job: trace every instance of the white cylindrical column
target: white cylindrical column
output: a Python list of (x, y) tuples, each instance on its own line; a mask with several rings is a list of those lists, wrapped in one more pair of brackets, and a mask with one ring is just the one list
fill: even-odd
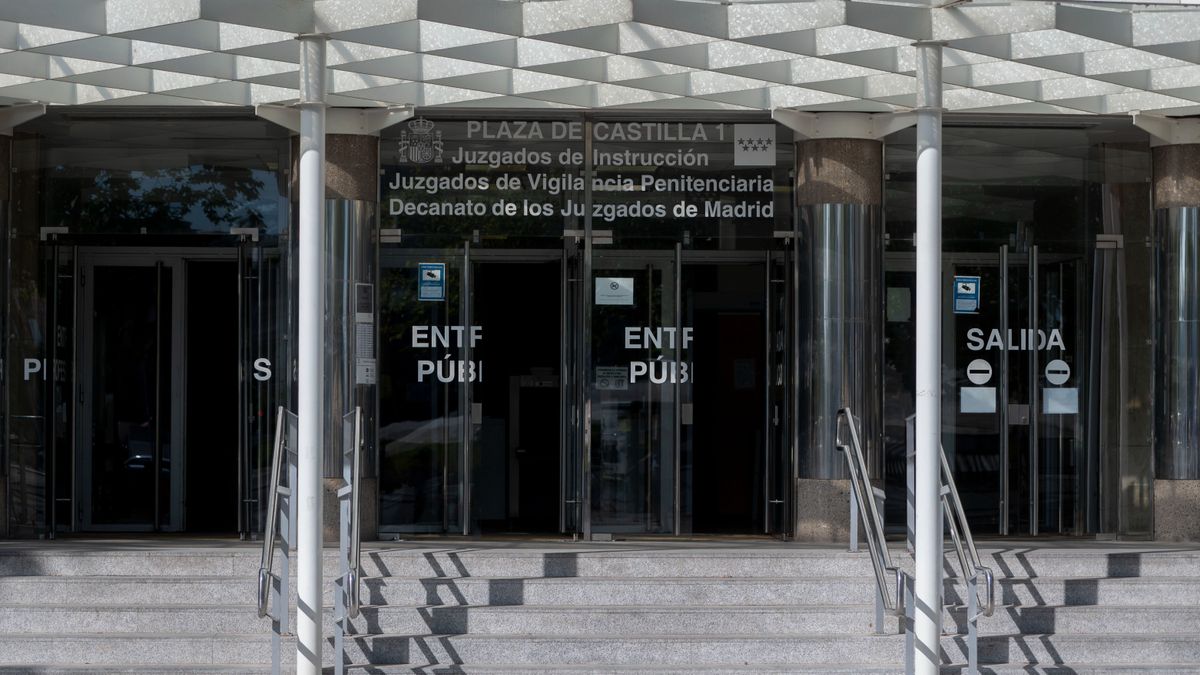
[(322, 672), (322, 561), (323, 539), (322, 506), (323, 497), (324, 299), (323, 254), (325, 197), (324, 156), (325, 134), (325, 72), (326, 36), (302, 34), (300, 41), (299, 233), (298, 276), (298, 475), (296, 489), (297, 513), (297, 675), (316, 675)]
[(918, 675), (937, 675), (940, 667), (940, 642), (943, 586), (942, 565), (944, 541), (940, 502), (941, 364), (941, 157), (942, 45), (938, 43), (917, 43), (917, 131), (916, 314), (916, 377), (915, 594), (915, 651), (913, 662)]

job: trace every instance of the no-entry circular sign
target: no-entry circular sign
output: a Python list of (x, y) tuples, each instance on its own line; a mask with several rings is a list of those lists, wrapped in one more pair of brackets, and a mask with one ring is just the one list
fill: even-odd
[(974, 385), (982, 385), (990, 381), (992, 374), (992, 367), (985, 359), (975, 359), (968, 364), (967, 369), (967, 377)]
[(1071, 370), (1069, 365), (1063, 360), (1059, 359), (1055, 359), (1047, 363), (1045, 370), (1045, 377), (1049, 383), (1056, 386), (1064, 384), (1069, 378)]

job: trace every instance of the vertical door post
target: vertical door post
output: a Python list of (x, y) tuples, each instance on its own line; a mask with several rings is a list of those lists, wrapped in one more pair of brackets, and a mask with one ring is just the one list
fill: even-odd
[[(1009, 508), (1011, 503), (1009, 415), (1008, 411), (1009, 397), (1009, 358), (1007, 349), (1002, 349), (999, 356), (1000, 366), (998, 374), (999, 422), (1000, 485), (1000, 500), (999, 529), (1001, 535), (1008, 535), (1010, 526)], [(1001, 245), (999, 253), (1000, 279), (1000, 334), (1007, 336), (1010, 331), (1008, 245)]]
[[(460, 507), (461, 533), (465, 536), (471, 534), (472, 450), (472, 442), (475, 420), (473, 399), (470, 382), (463, 381), (460, 386), (460, 401), (462, 421), (460, 451)], [(470, 363), (472, 359), (470, 334), (473, 321), (471, 309), (472, 301), (471, 261), (470, 240), (464, 242), (462, 262), (460, 302), (460, 314), (465, 336), (462, 341), (460, 349), (460, 357), (464, 363)]]
[(1029, 467), (1030, 515), (1029, 532), (1032, 537), (1039, 533), (1040, 517), (1039, 511), (1041, 470), (1039, 453), (1040, 416), (1041, 408), (1038, 366), (1038, 250), (1036, 245), (1031, 245), (1029, 249), (1028, 270), (1028, 330), (1033, 346), (1028, 350), (1029, 448)]
[(591, 430), (593, 389), (592, 380), (592, 328), (593, 298), (593, 233), (592, 210), (594, 190), (589, 187), (593, 184), (594, 168), (592, 159), (593, 147), (593, 122), (589, 117), (584, 124), (585, 160), (584, 169), (585, 185), (589, 186), (584, 192), (585, 207), (583, 220), (584, 228), (582, 266), (580, 273), (581, 349), (577, 354), (582, 413), (581, 436), (581, 460), (579, 469), (581, 529), (584, 540), (590, 540), (592, 535), (591, 514), (592, 503), (591, 482), (591, 457), (592, 447)]
[[(682, 497), (681, 472), (683, 424), (682, 419), (683, 408), (681, 399), (682, 386), (677, 375), (673, 378), (674, 400), (674, 436), (672, 446), (673, 462), (673, 533), (677, 535), (681, 534), (681, 501)], [(682, 244), (676, 241), (674, 259), (675, 263), (674, 286), (674, 320), (676, 335), (674, 354), (675, 372), (679, 372), (682, 356), (683, 315), (681, 302), (682, 298)]]

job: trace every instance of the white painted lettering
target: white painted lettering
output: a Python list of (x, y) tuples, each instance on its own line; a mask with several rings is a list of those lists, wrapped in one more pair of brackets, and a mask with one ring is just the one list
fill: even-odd
[(261, 382), (269, 380), (272, 376), (271, 363), (269, 359), (265, 358), (258, 358), (253, 363), (253, 367), (255, 371), (253, 375), (254, 379)]
[(23, 362), (24, 380), (26, 381), (30, 380), (31, 375), (41, 372), (42, 374), (42, 379), (45, 380), (46, 376), (43, 368), (43, 364), (42, 360), (26, 358)]

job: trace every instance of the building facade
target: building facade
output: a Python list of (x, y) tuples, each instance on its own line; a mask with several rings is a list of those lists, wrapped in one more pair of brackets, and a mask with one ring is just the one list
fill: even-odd
[[(836, 410), (848, 406), (861, 421), (871, 470), (887, 492), (888, 522), (903, 529), (907, 417), (913, 413), (913, 132), (902, 129), (881, 138), (809, 138), (767, 114), (427, 110), (372, 135), (329, 135), (327, 377), (344, 383), (342, 400), (328, 400), (327, 475), (338, 476), (343, 414), (361, 407), (373, 489), (366, 506), (380, 534), (768, 534), (814, 541), (841, 537), (847, 525), (845, 461), (837, 447)], [(246, 110), (57, 108), (13, 128), (6, 239), (5, 508), (11, 538), (100, 531), (258, 532), (278, 411), (293, 401), (295, 297), (294, 143), (287, 130)], [(1191, 412), (1198, 404), (1189, 308), (1195, 295), (1195, 145), (1158, 145), (1128, 117), (947, 115), (945, 120), (943, 440), (977, 534), (1193, 538), (1197, 453)]]
[(848, 407), (860, 424), (870, 473), (885, 492), (889, 526), (905, 529), (910, 416), (915, 412), (916, 131), (915, 45), (940, 45), (943, 228), (942, 439), (976, 534), (1200, 539), (1200, 348), (1197, 256), (1200, 201), (1199, 13), (1185, 3), (964, 3), (617, 1), (399, 3), (368, 13), (357, 2), (229, 3), (50, 2), (0, 8), (0, 165), (3, 237), (2, 521), (9, 538), (115, 531), (256, 534), (262, 529), (270, 452), (288, 434), (297, 401), (299, 176), (297, 35), (328, 40), (325, 157), (325, 461), (331, 518), (344, 446), (357, 419), (366, 450), (368, 535), (765, 535), (819, 541), (843, 538), (850, 522), (838, 411)]

